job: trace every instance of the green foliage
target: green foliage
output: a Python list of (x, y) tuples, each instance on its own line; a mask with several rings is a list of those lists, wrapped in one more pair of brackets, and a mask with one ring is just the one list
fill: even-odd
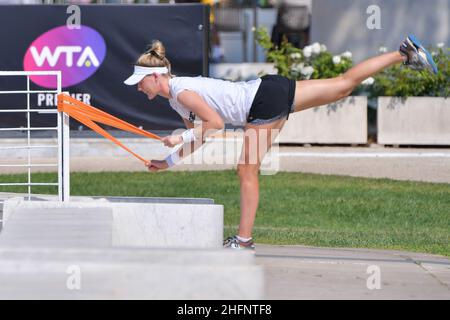
[(416, 96), (448, 97), (450, 93), (450, 57), (449, 59), (450, 48), (439, 47), (426, 48), (431, 52), (438, 67), (439, 73), (435, 75), (425, 70), (421, 71), (412, 70), (402, 64), (398, 64), (384, 70), (375, 76), (375, 81), (370, 91), (371, 97), (382, 96), (397, 96), (401, 97)]
[[(372, 98), (379, 96), (397, 96), (401, 97), (414, 96), (425, 96), (448, 97), (450, 92), (450, 67), (449, 48), (445, 48), (442, 44), (435, 47), (428, 48), (437, 64), (439, 73), (435, 75), (425, 70), (421, 71), (414, 70), (402, 64), (397, 64), (384, 70), (357, 87), (352, 94), (365, 94)], [(351, 51), (338, 55), (334, 55), (328, 52), (325, 45), (316, 43), (301, 49), (295, 47), (284, 37), (280, 47), (276, 46), (272, 43), (266, 28), (261, 27), (255, 30), (256, 40), (265, 51), (268, 62), (273, 62), (279, 74), (295, 80), (320, 79), (332, 78), (344, 73), (353, 66)]]
[(284, 37), (280, 46), (275, 46), (271, 41), (266, 28), (262, 27), (255, 30), (256, 36), (256, 40), (260, 46), (264, 49), (269, 62), (273, 62), (279, 74), (295, 80), (316, 79), (321, 79), (335, 77), (347, 71), (352, 65), (351, 53), (347, 52), (337, 56), (333, 56), (326, 48), (324, 44), (315, 43), (302, 49), (296, 48)]

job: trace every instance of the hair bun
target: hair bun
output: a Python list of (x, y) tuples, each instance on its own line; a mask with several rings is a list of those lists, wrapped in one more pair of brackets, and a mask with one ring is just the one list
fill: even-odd
[(152, 53), (152, 52), (161, 59), (164, 59), (165, 57), (165, 48), (162, 42), (158, 40), (153, 40), (150, 46), (148, 47), (150, 47), (147, 51), (147, 52)]
[(169, 72), (168, 73), (170, 77), (176, 76), (171, 73), (171, 65), (169, 61), (166, 56), (166, 50), (163, 44), (160, 40), (154, 39), (151, 44), (147, 45), (145, 52), (139, 56), (135, 63), (135, 65), (146, 67), (167, 67)]

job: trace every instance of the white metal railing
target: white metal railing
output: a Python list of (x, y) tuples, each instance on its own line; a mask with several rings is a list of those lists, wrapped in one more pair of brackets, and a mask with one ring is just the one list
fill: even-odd
[[(30, 106), (30, 95), (38, 93), (53, 93), (57, 94), (61, 93), (62, 84), (60, 71), (0, 71), (0, 76), (25, 76), (27, 80), (27, 86), (26, 90), (18, 90), (12, 91), (0, 90), (0, 95), (7, 94), (27, 94), (27, 107), (18, 109), (13, 108), (9, 109), (0, 109), (0, 113), (26, 113), (27, 119), (27, 126), (19, 128), (0, 128), (0, 131), (27, 131), (27, 144), (14, 146), (0, 147), (0, 150), (17, 149), (27, 149), (27, 164), (1, 164), (0, 167), (27, 167), (28, 179), (26, 183), (0, 183), (0, 186), (28, 186), (28, 199), (31, 200), (31, 186), (58, 186), (58, 197), (60, 201), (69, 201), (70, 194), (69, 155), (69, 117), (62, 112), (58, 112), (57, 109), (32, 109)], [(31, 167), (58, 167), (58, 183), (32, 182), (31, 175)], [(32, 163), (31, 154), (31, 150), (37, 148), (58, 148), (58, 159), (57, 163)], [(56, 130), (58, 143), (55, 145), (31, 145), (31, 131)], [(57, 80), (57, 90), (30, 90), (30, 76), (55, 76)], [(35, 112), (44, 114), (53, 113), (57, 114), (57, 127), (31, 127), (30, 118), (30, 114)]]

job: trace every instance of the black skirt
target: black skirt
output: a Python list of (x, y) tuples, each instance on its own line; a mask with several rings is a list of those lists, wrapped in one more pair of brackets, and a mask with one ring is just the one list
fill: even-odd
[(261, 77), (262, 81), (257, 91), (249, 112), (247, 119), (247, 123), (256, 124), (262, 124), (271, 122), (286, 116), (287, 120), (290, 113), (294, 111), (294, 107), (293, 104), (295, 95), (296, 81), (280, 75), (269, 74)]

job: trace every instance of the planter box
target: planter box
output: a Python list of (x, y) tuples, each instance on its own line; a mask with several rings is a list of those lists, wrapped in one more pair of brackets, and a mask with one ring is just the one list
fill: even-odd
[(367, 97), (363, 96), (350, 96), (331, 104), (316, 107), (290, 114), (288, 119), (276, 140), (278, 143), (313, 143), (336, 144), (363, 144), (367, 143)]
[(389, 144), (426, 145), (450, 145), (450, 99), (438, 97), (411, 97), (407, 98), (391, 97), (378, 97), (377, 124), (377, 129), (378, 135), (377, 142), (380, 144)]

